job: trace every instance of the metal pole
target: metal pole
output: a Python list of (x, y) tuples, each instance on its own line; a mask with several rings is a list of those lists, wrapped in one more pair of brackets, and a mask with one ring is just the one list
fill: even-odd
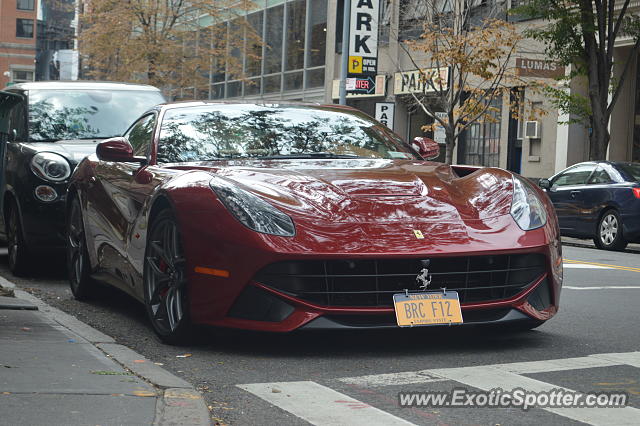
[(350, 22), (351, 0), (344, 0), (343, 17), (342, 51), (340, 81), (339, 104), (342, 105), (346, 105), (346, 81), (348, 70), (349, 52)]

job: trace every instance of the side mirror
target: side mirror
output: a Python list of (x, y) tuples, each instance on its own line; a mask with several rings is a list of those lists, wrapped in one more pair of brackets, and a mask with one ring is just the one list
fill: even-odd
[(103, 161), (118, 162), (135, 162), (142, 163), (146, 162), (146, 157), (133, 156), (133, 148), (126, 138), (122, 137), (114, 137), (106, 140), (98, 144), (96, 148), (96, 153), (99, 159)]
[(542, 189), (549, 190), (551, 186), (550, 181), (547, 179), (540, 179), (538, 182), (538, 187), (539, 185)]
[(412, 148), (416, 150), (422, 157), (428, 160), (433, 159), (438, 157), (440, 153), (440, 148), (438, 143), (433, 140), (429, 138), (423, 137), (417, 137), (413, 139), (411, 144)]

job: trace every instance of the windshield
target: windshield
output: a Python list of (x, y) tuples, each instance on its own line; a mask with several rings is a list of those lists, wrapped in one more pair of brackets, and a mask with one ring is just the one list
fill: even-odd
[(623, 164), (619, 164), (619, 167), (629, 175), (636, 181), (640, 182), (640, 163), (625, 163)]
[(321, 108), (297, 106), (240, 105), (208, 105), (193, 107), (180, 107), (167, 110), (162, 123), (158, 152), (158, 162), (163, 163), (197, 161), (236, 158), (288, 159), (293, 158), (367, 158), (412, 159), (416, 158), (398, 137), (385, 130), (381, 125), (363, 114), (327, 107)]
[(74, 90), (33, 90), (29, 92), (29, 133), (31, 141), (51, 141), (77, 139), (102, 139), (122, 135), (134, 119), (152, 107), (165, 101), (160, 91), (126, 90)]

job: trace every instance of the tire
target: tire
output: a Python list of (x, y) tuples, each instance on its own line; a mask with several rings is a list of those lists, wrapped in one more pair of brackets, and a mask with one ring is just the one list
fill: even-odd
[(598, 223), (594, 240), (595, 245), (600, 249), (619, 251), (623, 250), (627, 246), (628, 242), (624, 240), (622, 222), (617, 210), (612, 209), (605, 211)]
[(144, 291), (144, 300), (147, 313), (155, 332), (164, 343), (175, 345), (187, 344), (191, 338), (191, 326), (186, 277), (186, 268), (178, 226), (172, 211), (167, 209), (160, 212), (152, 222), (150, 227), (145, 254), (143, 279)]
[(78, 300), (87, 300), (95, 296), (97, 284), (91, 277), (91, 269), (86, 240), (85, 231), (81, 207), (79, 199), (76, 196), (71, 203), (71, 207), (67, 215), (66, 237), (67, 243), (66, 257), (70, 288), (74, 296)]
[(25, 241), (23, 233), (21, 220), (17, 206), (13, 203), (9, 205), (8, 219), (6, 229), (8, 252), (8, 265), (11, 272), (16, 276), (23, 276), (27, 274), (30, 262), (32, 257)]

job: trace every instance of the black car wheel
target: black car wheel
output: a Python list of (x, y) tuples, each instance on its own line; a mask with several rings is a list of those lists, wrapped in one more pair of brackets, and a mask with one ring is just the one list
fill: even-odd
[(75, 298), (79, 300), (85, 300), (90, 298), (95, 294), (96, 284), (90, 276), (91, 271), (80, 203), (77, 197), (72, 202), (70, 210), (67, 217), (67, 266), (69, 277), (70, 288)]
[(179, 230), (171, 210), (163, 210), (153, 221), (150, 227), (144, 262), (144, 286), (146, 310), (155, 331), (162, 341), (169, 344), (182, 344), (187, 342), (190, 336), (190, 320), (189, 316), (185, 264)]
[(596, 230), (596, 234), (594, 238), (594, 242), (597, 247), (601, 249), (612, 250), (623, 250), (627, 245), (627, 241), (624, 241), (622, 223), (621, 218), (616, 210), (611, 209), (606, 211), (602, 216), (599, 222)]
[(8, 219), (6, 227), (8, 250), (8, 263), (10, 271), (17, 276), (25, 275), (28, 269), (30, 257), (29, 251), (24, 239), (22, 229), (22, 225), (17, 206), (10, 204), (9, 206)]

